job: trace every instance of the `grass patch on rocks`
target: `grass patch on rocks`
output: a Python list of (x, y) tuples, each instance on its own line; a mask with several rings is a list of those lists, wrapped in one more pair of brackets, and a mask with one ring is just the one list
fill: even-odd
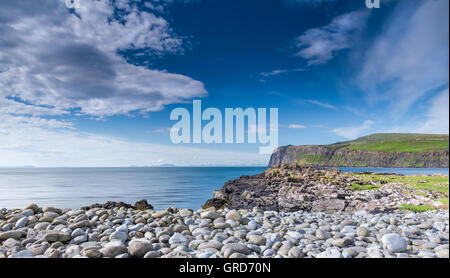
[(435, 210), (435, 208), (428, 206), (425, 205), (417, 206), (407, 204), (403, 204), (399, 206), (400, 211), (401, 210), (408, 210), (414, 212), (422, 212), (426, 211)]
[(299, 154), (296, 159), (297, 163), (301, 164), (320, 164), (324, 162), (325, 162), (325, 157), (322, 155), (317, 155), (303, 154)]
[(441, 176), (412, 176), (386, 175), (364, 174), (352, 174), (351, 176), (365, 182), (369, 183), (372, 181), (377, 181), (385, 183), (395, 183), (402, 184), (406, 187), (414, 189), (432, 191), (445, 193), (448, 197), (449, 193), (449, 177)]
[(378, 185), (362, 185), (354, 183), (349, 187), (352, 188), (354, 190), (360, 191), (365, 190), (377, 190), (382, 187)]

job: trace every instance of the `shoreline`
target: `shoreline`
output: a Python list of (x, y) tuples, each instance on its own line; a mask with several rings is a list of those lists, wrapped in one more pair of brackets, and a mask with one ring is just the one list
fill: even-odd
[(101, 204), (95, 204), (74, 209), (46, 207), (31, 204), (23, 209), (0, 209), (0, 258), (130, 258), (363, 258), (449, 258), (449, 246), (448, 175), (410, 176), (369, 173), (345, 173), (337, 169), (323, 169), (311, 166), (283, 165), (278, 168), (269, 168), (262, 173), (229, 181), (208, 200), (202, 208), (195, 210), (172, 207), (164, 210), (157, 210), (144, 199), (133, 204), (111, 201)]
[(301, 211), (291, 212), (264, 211), (257, 208), (250, 210), (217, 210), (213, 208), (196, 210), (172, 208), (156, 211), (142, 203), (141, 210), (112, 203), (104, 206), (81, 209), (60, 209), (52, 207), (39, 207), (33, 203), (23, 209), (0, 209), (0, 258), (19, 258), (23, 257), (50, 258), (94, 258), (105, 257), (126, 258), (130, 257), (145, 258), (337, 258), (395, 258), (413, 257), (449, 258), (449, 216), (448, 209), (422, 212), (395, 212), (372, 214), (363, 211), (330, 213)]
[[(241, 172), (237, 170), (230, 174), (217, 175), (220, 181), (216, 182), (212, 179), (202, 179), (200, 175), (194, 176), (185, 182), (180, 178), (180, 174), (177, 169), (185, 169), (183, 167), (160, 168), (152, 168), (154, 169), (173, 169), (175, 172), (176, 180), (164, 183), (163, 185), (172, 190), (178, 190), (178, 194), (188, 194), (184, 196), (192, 201), (185, 201), (187, 199), (173, 198), (169, 195), (164, 196), (155, 190), (159, 185), (151, 182), (152, 178), (159, 177), (151, 173), (147, 177), (148, 181), (145, 185), (145, 190), (142, 189), (142, 184), (136, 184), (139, 186), (136, 192), (125, 198), (120, 197), (129, 193), (126, 189), (119, 190), (123, 187), (123, 182), (118, 182), (107, 185), (115, 189), (115, 194), (105, 194), (107, 187), (95, 189), (94, 184), (106, 184), (109, 180), (109, 172), (103, 172), (91, 176), (91, 172), (65, 172), (61, 174), (57, 172), (46, 172), (50, 168), (44, 169), (32, 169), (32, 171), (45, 171), (47, 178), (43, 178), (33, 179), (33, 173), (28, 173), (24, 176), (20, 176), (15, 173), (0, 172), (0, 176), (5, 178), (0, 184), (0, 190), (12, 194), (11, 198), (7, 198), (7, 193), (0, 202), (0, 207), (10, 208), (23, 207), (32, 202), (36, 202), (44, 206), (68, 207), (73, 209), (92, 204), (94, 202), (118, 201), (133, 202), (144, 197), (155, 196), (155, 198), (150, 197), (152, 204), (158, 209), (164, 209), (170, 206), (174, 206), (193, 209), (199, 209), (209, 199), (213, 197), (212, 192), (219, 189), (227, 181), (237, 179), (241, 176), (258, 174), (268, 170), (267, 167), (258, 171)], [(85, 190), (89, 190), (92, 194), (88, 196), (85, 194), (66, 194), (63, 187), (53, 181), (65, 176), (69, 177), (65, 186), (72, 191), (74, 187), (79, 187), (81, 191)], [(194, 198), (189, 198), (192, 191), (184, 191), (183, 185), (189, 184), (204, 188), (208, 187), (208, 190), (202, 190), (199, 194), (195, 193)], [(446, 182), (448, 182), (448, 174), (431, 172), (428, 174), (415, 174), (405, 175), (405, 177), (422, 176), (426, 179), (441, 176), (447, 178)], [(136, 182), (133, 175), (124, 173), (129, 180), (130, 186), (135, 186)], [(8, 177), (11, 174), (11, 182), (18, 181), (17, 187), (9, 187)], [(373, 176), (389, 175), (387, 173), (373, 172)], [(361, 172), (351, 172), (343, 171), (343, 173), (363, 173)], [(75, 175), (80, 176), (76, 178), (70, 178)], [(48, 194), (40, 194), (45, 190)], [(60, 168), (66, 170), (71, 168)], [(131, 168), (120, 168), (123, 169), (133, 169)], [(31, 191), (27, 191), (29, 187)]]

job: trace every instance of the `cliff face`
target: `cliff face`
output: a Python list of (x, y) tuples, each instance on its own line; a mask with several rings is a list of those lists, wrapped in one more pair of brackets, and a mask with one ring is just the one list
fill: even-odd
[(294, 163), (312, 165), (335, 167), (372, 167), (395, 168), (449, 168), (449, 149), (439, 150), (431, 150), (419, 152), (387, 152), (377, 151), (353, 150), (346, 148), (335, 148), (327, 146), (285, 146), (275, 150), (271, 157), (269, 164), (270, 167), (282, 164), (290, 164)]

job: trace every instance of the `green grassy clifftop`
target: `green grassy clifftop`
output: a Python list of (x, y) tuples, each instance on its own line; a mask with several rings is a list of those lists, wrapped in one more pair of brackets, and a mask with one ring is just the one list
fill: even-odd
[(294, 163), (327, 166), (354, 167), (381, 167), (398, 168), (402, 167), (433, 168), (449, 168), (449, 135), (419, 134), (404, 134), (390, 133), (388, 134), (375, 134), (359, 138), (355, 140), (326, 145), (300, 146), (287, 146), (278, 148), (272, 155), (269, 166)]

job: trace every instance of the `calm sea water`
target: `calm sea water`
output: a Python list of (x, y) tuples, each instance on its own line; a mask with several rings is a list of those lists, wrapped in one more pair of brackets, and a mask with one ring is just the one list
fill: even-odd
[(145, 199), (157, 209), (163, 209), (173, 206), (184, 208), (198, 209), (204, 202), (212, 197), (213, 191), (221, 188), (226, 181), (238, 178), (243, 175), (253, 175), (263, 172), (267, 167), (188, 167), (184, 168), (178, 167), (130, 168), (4, 168), (0, 168), (0, 207), (13, 208), (21, 208), (32, 202), (36, 203), (41, 206), (51, 206), (69, 208), (77, 208), (95, 203), (103, 203), (110, 200), (115, 201), (121, 201), (133, 204), (138, 200)]
[[(0, 207), (13, 208), (21, 208), (33, 202), (41, 206), (50, 206), (70, 208), (77, 208), (95, 203), (102, 203), (110, 200), (115, 201), (121, 201), (133, 204), (138, 200), (146, 199), (157, 209), (164, 209), (171, 206), (182, 208), (198, 209), (204, 202), (212, 197), (213, 190), (220, 189), (226, 181), (245, 175), (252, 175), (260, 173), (266, 169), (265, 167), (167, 167), (169, 168), (159, 167), (155, 168), (0, 168)], [(404, 174), (418, 174), (449, 173), (449, 169), (419, 169), (343, 168), (344, 171), (360, 172), (364, 171), (383, 172), (394, 172)]]

